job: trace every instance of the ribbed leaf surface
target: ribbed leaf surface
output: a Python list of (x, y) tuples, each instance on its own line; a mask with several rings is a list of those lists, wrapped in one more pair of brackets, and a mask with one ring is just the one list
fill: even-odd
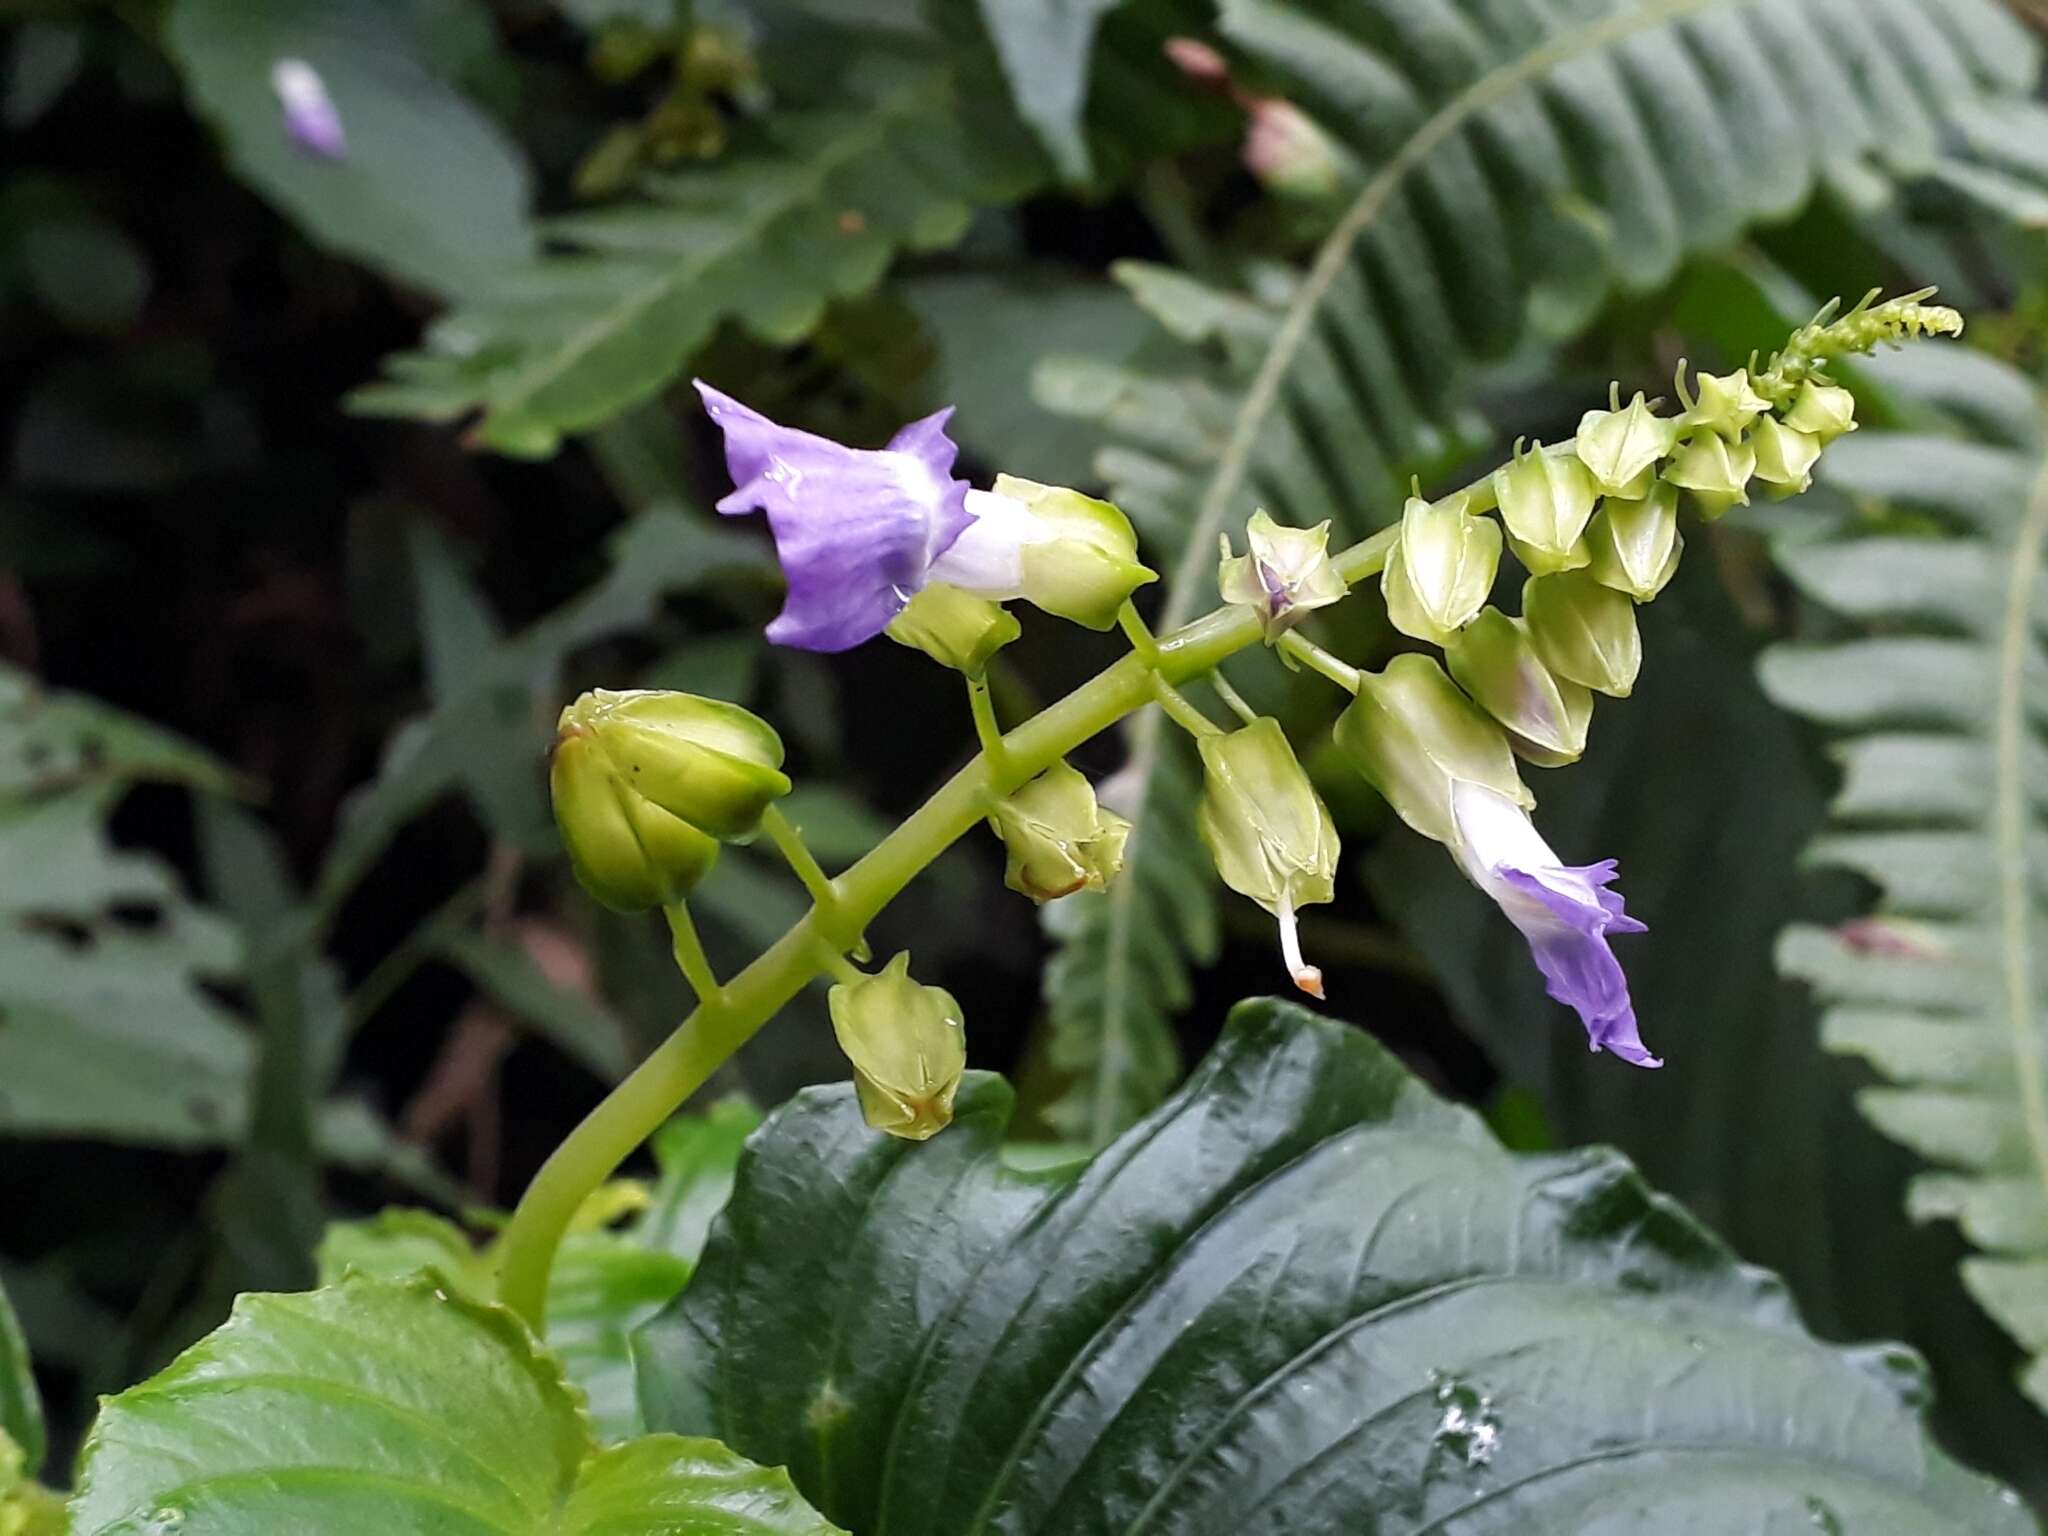
[(1831, 449), (1824, 479), (1859, 498), (1871, 515), (1825, 541), (1780, 544), (1777, 561), (1805, 593), (1842, 620), (1843, 638), (1775, 647), (1763, 660), (1762, 680), (1774, 700), (1832, 730), (1843, 781), (1811, 860), (1864, 876), (1880, 891), (1876, 915), (1838, 930), (1790, 929), (1780, 946), (1781, 967), (1813, 985), (1826, 1007), (1823, 1039), (1832, 1050), (1868, 1059), (1892, 1083), (1859, 1096), (1873, 1123), (1936, 1165), (1908, 1194), (1915, 1215), (1953, 1218), (1986, 1254), (1963, 1265), (1968, 1288), (2034, 1357), (2022, 1385), (2048, 1407), (2048, 1001), (2036, 957), (2048, 908), (2048, 854), (2040, 819), (2048, 807), (2048, 660), (2041, 647), (2048, 597), (2040, 566), (2048, 525), (2048, 436), (2029, 380), (1982, 357), (1884, 369), (1907, 393), (1947, 413), (1952, 426), (1927, 432), (1863, 432)]
[(955, 1126), (915, 1147), (868, 1131), (847, 1088), (805, 1092), (750, 1142), (734, 1196), (689, 1290), (636, 1341), (649, 1423), (724, 1437), (745, 1455), (784, 1464), (825, 1515), (863, 1536), (1296, 1532), (1753, 1535), (1759, 1531), (2026, 1532), (2032, 1524), (2014, 1499), (1947, 1462), (1919, 1426), (1923, 1372), (1902, 1349), (1838, 1349), (1806, 1334), (1774, 1278), (1745, 1266), (1612, 1152), (1510, 1157), (1468, 1112), (1441, 1103), (1364, 1035), (1284, 1004), (1248, 1003), (1183, 1091), (1084, 1166), (1026, 1175), (1000, 1158), (1010, 1094), (986, 1076), (963, 1085)]
[[(1152, 538), (1179, 552), (1163, 621), (1170, 627), (1214, 600), (1215, 539), (1259, 507), (1300, 526), (1332, 518), (1342, 536), (1359, 536), (1396, 514), (1408, 473), (1456, 455), (1473, 434), (1460, 417), (1461, 389), (1472, 367), (1530, 337), (1568, 335), (1614, 292), (1658, 285), (1689, 255), (1721, 247), (1750, 226), (1790, 214), (1824, 183), (1859, 206), (1881, 200), (1894, 180), (1949, 169), (1976, 151), (1962, 131), (1992, 112), (2038, 136), (2042, 115), (2026, 98), (2037, 68), (2031, 39), (1994, 0), (1225, 0), (1225, 35), (1357, 158), (1364, 177), (1306, 273), (1259, 271), (1246, 292), (1220, 290), (1170, 270), (1130, 265), (1118, 275), (1167, 331), (1193, 349), (1182, 371), (1077, 359), (1050, 361), (1039, 370), (1041, 396), (1054, 408), (1105, 423), (1119, 439), (1097, 461), (1114, 497)], [(1153, 761), (1140, 737), (1131, 799), (1148, 818), (1166, 803), (1145, 790)], [(1127, 964), (1112, 946), (1100, 963)]]

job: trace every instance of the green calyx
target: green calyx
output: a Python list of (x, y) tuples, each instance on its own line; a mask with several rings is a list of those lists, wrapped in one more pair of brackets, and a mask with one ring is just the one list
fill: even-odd
[[(1731, 443), (1739, 442), (1758, 418), (1770, 408), (1770, 403), (1753, 386), (1747, 368), (1725, 375), (1699, 374), (1694, 385), (1696, 395), (1689, 403), (1685, 415), (1675, 424), (1682, 433), (1709, 431)], [(1683, 368), (1681, 363), (1680, 390), (1684, 393)]]
[(1337, 721), (1333, 734), (1337, 746), (1410, 827), (1438, 841), (1455, 847), (1459, 839), (1452, 807), (1452, 789), (1460, 781), (1488, 786), (1526, 809), (1535, 801), (1521, 780), (1506, 732), (1457, 687), (1433, 658), (1409, 653), (1394, 658), (1380, 674), (1362, 674), (1357, 699)]
[(1411, 497), (1404, 510), (1400, 541), (1390, 553), (1381, 583), (1390, 621), (1405, 634), (1441, 645), (1448, 641), (1484, 608), (1497, 573), (1503, 539), (1498, 524), (1467, 512), (1463, 496), (1438, 504)]
[(884, 631), (895, 642), (923, 652), (936, 661), (971, 678), (981, 678), (994, 655), (1021, 635), (1020, 623), (997, 603), (947, 584), (934, 582), (920, 590)]
[(1235, 556), (1227, 535), (1219, 535), (1221, 556), (1218, 573), (1219, 593), (1226, 604), (1246, 607), (1258, 615), (1265, 640), (1270, 646), (1314, 610), (1339, 602), (1350, 589), (1328, 554), (1329, 521), (1306, 530), (1277, 524), (1262, 509), (1247, 522), (1247, 554)]
[(865, 1121), (875, 1129), (906, 1140), (927, 1140), (951, 1122), (955, 1095), (966, 1064), (962, 1010), (949, 991), (917, 983), (908, 975), (909, 954), (898, 952), (880, 972), (834, 985), (828, 995), (828, 1007), (837, 1041), (854, 1069), (856, 1088)]
[(1675, 574), (1684, 543), (1678, 529), (1678, 489), (1667, 481), (1654, 482), (1645, 496), (1635, 500), (1608, 498), (1588, 528), (1587, 540), (1592, 555), (1587, 570), (1600, 584), (1625, 594), (1638, 603), (1653, 600)]
[(1104, 890), (1121, 871), (1130, 822), (1100, 806), (1087, 778), (1064, 762), (1058, 762), (999, 803), (992, 810), (989, 823), (1006, 846), (1006, 885), (1040, 904), (1084, 890)]
[(1773, 416), (1765, 416), (1756, 423), (1748, 442), (1755, 458), (1755, 477), (1772, 488), (1773, 494), (1780, 497), (1802, 493), (1811, 486), (1813, 468), (1823, 450), (1819, 435), (1786, 425)]
[(1555, 674), (1539, 656), (1525, 622), (1489, 607), (1467, 629), (1446, 655), (1450, 673), (1460, 688), (1506, 730), (1514, 753), (1537, 767), (1557, 767), (1577, 760), (1584, 752), (1593, 706), (1591, 690)]
[(1021, 596), (1043, 610), (1098, 631), (1114, 627), (1119, 609), (1138, 587), (1158, 580), (1157, 573), (1137, 560), (1136, 535), (1125, 515), (1115, 505), (1063, 487), (1054, 487), (1007, 475), (998, 475), (991, 492), (1021, 503), (1041, 532), (1021, 548)]
[(768, 806), (792, 788), (779, 766), (783, 755), (780, 739), (764, 722), (737, 706), (680, 693), (597, 690), (574, 701), (561, 715), (550, 764), (550, 790), (556, 820), (579, 882), (602, 904), (626, 913), (678, 901), (710, 872), (720, 843), (752, 836)]
[(1626, 697), (1632, 690), (1641, 665), (1641, 646), (1631, 598), (1599, 582), (1589, 571), (1530, 578), (1523, 590), (1523, 615), (1536, 653), (1556, 676), (1612, 697)]
[(1512, 462), (1496, 471), (1491, 484), (1512, 548), (1526, 568), (1538, 574), (1584, 566), (1590, 556), (1581, 541), (1600, 494), (1593, 475), (1575, 451), (1550, 452), (1540, 444), (1527, 453), (1518, 451)]
[(1756, 472), (1756, 452), (1745, 442), (1732, 443), (1715, 433), (1702, 433), (1681, 448), (1665, 472), (1666, 481), (1692, 494), (1703, 518), (1712, 521), (1736, 506), (1750, 503), (1746, 485)]
[(1265, 716), (1236, 731), (1202, 736), (1197, 743), (1204, 770), (1204, 792), (1196, 823), (1224, 882), (1280, 919), (1283, 949), (1296, 985), (1315, 996), (1322, 996), (1321, 973), (1302, 960), (1293, 916), (1302, 906), (1334, 900), (1339, 841), (1332, 818), (1276, 720)]
[(1679, 434), (1679, 422), (1659, 416), (1639, 391), (1628, 407), (1585, 413), (1574, 441), (1574, 452), (1593, 477), (1603, 495), (1633, 499), (1647, 494), (1659, 463), (1673, 451)]

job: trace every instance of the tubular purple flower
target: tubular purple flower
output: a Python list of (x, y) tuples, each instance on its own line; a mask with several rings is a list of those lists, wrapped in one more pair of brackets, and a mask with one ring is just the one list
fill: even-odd
[(1641, 1040), (1625, 976), (1608, 943), (1610, 935), (1645, 932), (1645, 924), (1627, 916), (1621, 895), (1607, 888), (1618, 872), (1614, 860), (1580, 868), (1561, 864), (1523, 809), (1500, 792), (1463, 780), (1452, 789), (1452, 806), (1459, 837), (1454, 851), (1465, 874), (1496, 903), (1527, 939), (1550, 996), (1579, 1012), (1594, 1051), (1608, 1050), (1635, 1066), (1654, 1068), (1662, 1065)]
[(808, 650), (836, 653), (878, 636), (925, 584), (933, 562), (956, 542), (974, 519), (967, 509), (968, 484), (951, 474), (958, 448), (944, 433), (951, 407), (903, 427), (882, 450), (852, 449), (809, 432), (783, 427), (712, 387), (695, 381), (709, 414), (724, 433), (727, 464), (736, 488), (715, 505), (722, 515), (766, 512), (789, 589), (783, 609), (766, 631), (770, 641)]
[(273, 63), (269, 80), (281, 106), (286, 130), (293, 142), (310, 155), (332, 161), (346, 159), (348, 146), (343, 121), (319, 73), (306, 61), (296, 58), (279, 58)]

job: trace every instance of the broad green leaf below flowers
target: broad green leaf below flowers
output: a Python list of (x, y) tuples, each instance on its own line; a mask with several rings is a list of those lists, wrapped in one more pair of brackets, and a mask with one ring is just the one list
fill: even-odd
[(1822, 482), (1850, 495), (1859, 513), (1820, 538), (1787, 530), (1772, 555), (1798, 588), (1831, 616), (1814, 637), (1774, 647), (1763, 659), (1760, 677), (1773, 700), (1829, 731), (1842, 780), (1808, 862), (1860, 876), (1880, 892), (1873, 915), (1834, 928), (1790, 927), (1778, 946), (1780, 968), (1811, 985), (1824, 1009), (1821, 1038), (1829, 1050), (1868, 1060), (1887, 1081), (1857, 1096), (1871, 1122), (1934, 1166), (1908, 1185), (1907, 1208), (1918, 1220), (1953, 1219), (1980, 1254), (1962, 1263), (1964, 1285), (2029, 1355), (2020, 1384), (2036, 1404), (2048, 1409), (2048, 1031), (2038, 957), (2048, 889), (2041, 817), (2048, 804), (2048, 760), (2039, 731), (2048, 714), (2044, 543), (2048, 543), (2048, 438), (2036, 382), (1991, 359), (1960, 354), (1929, 366), (1918, 359), (1881, 360), (1866, 369), (1902, 403), (1910, 430), (1858, 432)]
[(734, 1196), (684, 1297), (635, 1340), (648, 1423), (723, 1437), (743, 1453), (781, 1464), (827, 1516), (866, 1536), (1287, 1531), (1591, 1533), (1834, 1531), (2021, 1534), (2035, 1529), (2015, 1497), (1951, 1462), (1923, 1433), (1924, 1370), (1904, 1349), (1830, 1346), (1807, 1334), (1776, 1278), (1746, 1266), (1612, 1152), (1510, 1156), (1470, 1113), (1439, 1101), (1368, 1037), (1284, 1003), (1252, 1002), (1235, 1011), (1222, 1043), (1178, 1094), (1084, 1165), (1024, 1173), (998, 1156), (1012, 1098), (1002, 1082), (977, 1074), (962, 1086), (952, 1129), (919, 1146), (872, 1134), (844, 1086), (804, 1092), (750, 1142)]
[(558, 1361), (541, 1352), (509, 1311), (468, 1300), (429, 1278), (399, 1283), (358, 1278), (310, 1293), (244, 1295), (228, 1321), (148, 1381), (106, 1400), (83, 1453), (70, 1510), (73, 1536), (279, 1536), (677, 1536), (828, 1536), (835, 1529), (804, 1504), (783, 1472), (750, 1464), (713, 1441), (654, 1434), (609, 1447), (597, 1446)]

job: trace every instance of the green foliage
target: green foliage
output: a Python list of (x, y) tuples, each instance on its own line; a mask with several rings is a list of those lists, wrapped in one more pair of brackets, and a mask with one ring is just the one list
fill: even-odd
[[(1222, 29), (1249, 60), (1367, 168), (1305, 273), (1259, 266), (1242, 292), (1163, 267), (1126, 263), (1116, 270), (1133, 295), (1188, 352), (1182, 368), (1051, 359), (1038, 372), (1041, 397), (1057, 409), (1107, 422), (1116, 440), (1097, 457), (1115, 500), (1181, 558), (1166, 595), (1165, 626), (1190, 618), (1212, 594), (1215, 536), (1256, 505), (1299, 527), (1330, 519), (1354, 536), (1393, 518), (1408, 474), (1455, 458), (1475, 432), (1459, 407), (1473, 367), (1533, 338), (1560, 338), (1580, 329), (1615, 292), (1644, 291), (1668, 280), (1687, 256), (1723, 247), (1748, 227), (1788, 215), (1820, 189), (1862, 208), (1880, 203), (1894, 181), (1934, 169), (1949, 120), (1992, 104), (2030, 121), (2036, 52), (2018, 24), (1992, 0), (1886, 0), (1851, 19), (1829, 0), (1630, 0), (1568, 9), (1528, 0), (1420, 8), (1394, 0), (1343, 7), (1286, 0), (1229, 0)], [(1138, 745), (1128, 792), (1139, 837), (1150, 836), (1156, 755)], [(1064, 970), (1070, 984), (1131, 964), (1115, 943)], [(1162, 841), (1186, 838), (1185, 823), (1165, 825)]]
[(2035, 958), (2044, 913), (2040, 816), (2048, 798), (2048, 768), (2037, 729), (2048, 708), (2039, 631), (2048, 613), (2039, 573), (2048, 521), (2043, 421), (2032, 383), (2004, 366), (1970, 356), (1880, 370), (1915, 419), (1913, 430), (1862, 433), (1836, 447), (1823, 480), (1855, 498), (1858, 512), (1825, 538), (1780, 538), (1774, 557), (1800, 590), (1839, 620), (1821, 638), (1776, 646), (1762, 661), (1763, 684), (1775, 701), (1831, 730), (1843, 780), (1809, 860), (1863, 877), (1879, 892), (1875, 916), (1834, 929), (1791, 928), (1779, 947), (1781, 966), (1813, 987), (1826, 1007), (1822, 1036), (1829, 1049), (1869, 1060), (1892, 1084), (1863, 1091), (1858, 1103), (1879, 1128), (1937, 1167), (1912, 1183), (1907, 1204), (1918, 1219), (1952, 1218), (1984, 1253), (1963, 1264), (1965, 1285), (2033, 1356), (2022, 1383), (2036, 1402), (2048, 1407), (2048, 1030)]
[[(528, 219), (529, 177), (522, 155), (462, 92), (489, 61), (493, 28), (487, 7), (464, 0), (271, 0), (256, 6), (235, 0), (177, 0), (169, 8), (165, 38), (195, 103), (219, 131), (235, 169), (323, 244), (446, 297), (485, 291), (495, 271), (530, 256), (537, 241)], [(340, 162), (315, 161), (288, 139), (269, 75), (275, 60), (301, 58), (319, 71), (348, 133), (348, 155)]]
[(1091, 168), (1083, 117), (1092, 47), (1102, 15), (1121, 0), (980, 0), (981, 16), (996, 50), (1020, 116), (1040, 137), (1063, 175), (1071, 179), (1084, 179)]
[[(358, 394), (362, 409), (447, 421), (481, 410), (476, 436), (501, 451), (535, 456), (552, 453), (564, 432), (588, 428), (668, 384), (722, 319), (732, 318), (773, 344), (798, 341), (816, 326), (828, 301), (873, 287), (898, 251), (948, 245), (963, 236), (974, 206), (1008, 201), (1031, 189), (1042, 173), (1037, 152), (975, 98), (949, 54), (866, 39), (843, 63), (842, 99), (829, 106), (777, 113), (714, 166), (648, 178), (644, 201), (554, 220), (546, 233), (567, 250), (509, 274), (486, 299), (439, 322), (428, 337), (430, 351), (393, 360), (393, 381)], [(963, 115), (972, 112), (976, 131), (963, 131)]]
[(1222, 1045), (1172, 1100), (1085, 1166), (1024, 1174), (997, 1157), (1011, 1098), (992, 1078), (963, 1085), (955, 1127), (914, 1149), (867, 1131), (847, 1090), (812, 1091), (777, 1113), (753, 1148), (727, 1217), (684, 1299), (642, 1333), (642, 1394), (650, 1423), (726, 1436), (742, 1452), (781, 1463), (829, 1517), (863, 1532), (1288, 1529), (1751, 1532), (1772, 1527), (2024, 1533), (2031, 1523), (2008, 1495), (1962, 1471), (1928, 1443), (1918, 1423), (1925, 1377), (1904, 1350), (1835, 1348), (1806, 1334), (1774, 1278), (1739, 1265), (1708, 1232), (1607, 1151), (1515, 1158), (1469, 1112), (1444, 1105), (1363, 1035), (1286, 1005), (1254, 1002), (1236, 1012)]
[[(679, 1116), (662, 1129), (653, 1142), (659, 1176), (651, 1190), (629, 1183), (611, 1184), (594, 1196), (584, 1223), (565, 1242), (551, 1274), (544, 1329), (547, 1343), (582, 1394), (595, 1432), (607, 1444), (629, 1438), (641, 1430), (628, 1343), (631, 1332), (677, 1294), (690, 1277), (712, 1219), (730, 1194), (742, 1142), (761, 1116), (742, 1100), (726, 1100), (703, 1115)], [(481, 1304), (494, 1298), (497, 1259), (493, 1246), (476, 1247), (460, 1226), (428, 1211), (395, 1207), (368, 1219), (332, 1223), (321, 1240), (317, 1254), (320, 1284), (333, 1285), (352, 1275), (393, 1281), (428, 1272), (447, 1288)]]
[(108, 815), (131, 786), (150, 780), (219, 793), (232, 788), (225, 771), (197, 749), (92, 700), (44, 693), (20, 673), (0, 668), (0, 1019), (0, 1131), (179, 1145), (213, 1144), (233, 1139), (244, 1120), (251, 1049), (241, 1023), (207, 992), (204, 982), (232, 978), (242, 966), (239, 941), (230, 924), (189, 900), (170, 870), (152, 857), (115, 850), (104, 829)]
[(401, 1283), (355, 1279), (304, 1295), (246, 1295), (227, 1322), (154, 1378), (107, 1401), (81, 1459), (79, 1487), (70, 1504), (73, 1536), (135, 1536), (189, 1529), (215, 1536), (270, 1536), (279, 1531), (473, 1531), (515, 1536), (657, 1536), (685, 1529), (715, 1536), (823, 1536), (832, 1530), (798, 1499), (785, 1474), (750, 1465), (715, 1443), (663, 1435), (602, 1449), (592, 1439), (574, 1391), (510, 1314), (438, 1288), (431, 1278)]
[[(19, 1459), (11, 1474), (17, 1477), (33, 1477), (40, 1468), (45, 1452), (45, 1429), (39, 1394), (31, 1370), (27, 1344), (12, 1306), (4, 1292), (0, 1290), (0, 1447), (11, 1446)], [(8, 1470), (0, 1466), (0, 1497), (7, 1493)], [(0, 1530), (6, 1530), (5, 1521), (0, 1521)]]

